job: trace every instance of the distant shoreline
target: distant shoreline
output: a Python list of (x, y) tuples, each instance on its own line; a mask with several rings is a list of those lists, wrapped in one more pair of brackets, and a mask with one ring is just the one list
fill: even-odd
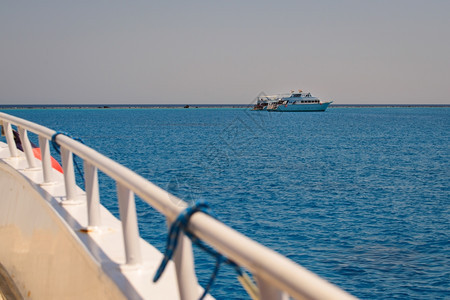
[[(216, 108), (252, 108), (253, 104), (248, 105), (240, 104), (195, 104), (191, 105), (181, 104), (112, 104), (108, 105), (102, 104), (70, 104), (60, 105), (56, 104), (42, 105), (28, 105), (24, 104), (20, 105), (0, 105), (0, 109), (166, 109), (170, 108), (177, 109), (181, 108), (185, 109)], [(413, 107), (450, 107), (450, 104), (333, 104), (328, 107), (331, 108), (358, 108), (381, 107), (396, 107), (400, 108)]]

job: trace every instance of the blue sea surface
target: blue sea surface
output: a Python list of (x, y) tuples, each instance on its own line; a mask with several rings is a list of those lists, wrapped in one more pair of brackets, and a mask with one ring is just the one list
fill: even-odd
[[(324, 113), (275, 113), (251, 111), (244, 109), (51, 109), (5, 110), (5, 112), (81, 138), (88, 146), (121, 163), (163, 188), (191, 203), (200, 200), (207, 200), (219, 219), (226, 224), (289, 258), (360, 298), (369, 299), (448, 299), (450, 294), (450, 107), (390, 108), (376, 107), (372, 108), (330, 108)], [(141, 235), (160, 250), (164, 250), (167, 233), (165, 221), (156, 211), (138, 199), (139, 224)], [(248, 297), (237, 281), (234, 270), (223, 265), (210, 293), (218, 299), (240, 299)], [(101, 175), (101, 202), (118, 216), (114, 182)], [(204, 286), (214, 268), (214, 260), (196, 249), (197, 276)]]

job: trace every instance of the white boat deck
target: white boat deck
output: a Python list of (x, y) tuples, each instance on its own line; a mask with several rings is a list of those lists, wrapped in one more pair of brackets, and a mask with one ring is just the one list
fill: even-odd
[[(13, 280), (22, 297), (31, 299), (198, 299), (203, 291), (196, 279), (191, 241), (185, 236), (180, 236), (175, 253), (159, 281), (153, 284), (153, 277), (162, 259), (162, 253), (139, 237), (134, 199), (134, 193), (165, 216), (170, 224), (185, 209), (186, 203), (158, 187), (130, 170), (69, 137), (44, 127), (0, 112), (0, 121), (5, 129), (7, 144), (0, 142), (0, 257), (0, 261)], [(271, 299), (355, 299), (354, 297), (283, 256), (242, 235), (206, 214), (199, 212), (191, 217), (187, 229), (194, 235), (251, 273), (257, 285), (254, 290), (260, 300)], [(120, 216), (120, 221), (100, 204), (97, 169), (116, 181)], [(61, 149), (61, 159), (64, 175), (51, 168), (49, 141), (54, 138)], [(73, 153), (83, 160), (84, 165), (86, 192), (75, 184)], [(38, 135), (42, 161), (35, 159), (27, 134), (28, 130)], [(12, 125), (17, 127), (24, 152), (18, 151), (13, 138)]]
[[(96, 264), (98, 274), (103, 273), (108, 275), (129, 299), (179, 299), (177, 282), (174, 265), (170, 262), (162, 278), (157, 283), (153, 283), (152, 279), (162, 259), (162, 254), (156, 249), (142, 239), (139, 242), (143, 260), (142, 264), (138, 266), (127, 266), (123, 238), (121, 222), (102, 206), (100, 210), (102, 226), (88, 233), (84, 230), (88, 227), (86, 193), (78, 188), (77, 192), (78, 204), (70, 205), (61, 205), (65, 198), (64, 177), (60, 172), (54, 172), (55, 184), (47, 185), (40, 185), (36, 184), (43, 182), (42, 173), (37, 170), (28, 170), (27, 160), (23, 154), (17, 158), (9, 158), (10, 154), (6, 144), (0, 142), (0, 170), (11, 172), (18, 170), (16, 176), (22, 176), (22, 185), (28, 184), (38, 191), (44, 203), (39, 203), (55, 211), (65, 222), (60, 222), (59, 226), (68, 226), (68, 231), (60, 230), (64, 233), (57, 233), (60, 239), (65, 232), (72, 232), (77, 243), (84, 251)], [(31, 203), (27, 203), (25, 207), (18, 206), (14, 212), (21, 209), (22, 213), (15, 216), (23, 217), (23, 223), (29, 222), (29, 218), (34, 214), (34, 220), (31, 226), (36, 226), (36, 230), (28, 228), (30, 236), (23, 236), (15, 227), (5, 226), (5, 220), (11, 219), (11, 209), (5, 208), (6, 202), (0, 201), (0, 225), (0, 240), (11, 240), (9, 247), (4, 247), (0, 252), (6, 254), (7, 248), (11, 249), (9, 260), (5, 265), (16, 265), (26, 263), (30, 269), (27, 276), (42, 276), (42, 268), (46, 259), (51, 266), (52, 260), (56, 260), (66, 268), (60, 272), (70, 272), (73, 276), (70, 280), (70, 285), (75, 284), (82, 279), (76, 277), (76, 269), (80, 267), (80, 262), (76, 257), (81, 255), (70, 249), (73, 245), (60, 243), (51, 237), (53, 229), (46, 228), (37, 215), (42, 207), (35, 208)], [(43, 263), (33, 270), (34, 262), (15, 257), (14, 249), (21, 248), (29, 254), (30, 250), (39, 253)], [(60, 281), (62, 274), (56, 271), (54, 277), (50, 276), (47, 281)], [(47, 292), (38, 287), (28, 287), (38, 294)], [(1, 191), (5, 190), (5, 181), (2, 177)], [(52, 245), (53, 249), (47, 249), (49, 244), (39, 242), (44, 240)], [(79, 277), (89, 276), (81, 271)], [(51, 216), (42, 214), (45, 219)], [(75, 288), (83, 290), (82, 286)], [(202, 291), (199, 286), (199, 296)], [(56, 298), (52, 295), (46, 295), (52, 298)], [(55, 254), (62, 257), (55, 258)]]

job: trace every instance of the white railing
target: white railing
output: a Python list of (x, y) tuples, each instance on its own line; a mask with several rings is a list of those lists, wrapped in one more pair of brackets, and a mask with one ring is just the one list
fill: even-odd
[[(99, 207), (99, 190), (97, 171), (100, 170), (116, 181), (120, 215), (123, 231), (126, 260), (125, 268), (138, 268), (143, 263), (139, 245), (139, 236), (135, 206), (134, 193), (165, 216), (170, 224), (187, 205), (181, 200), (173, 201), (175, 197), (127, 168), (104, 156), (83, 144), (61, 134), (56, 136), (56, 142), (60, 145), (66, 195), (62, 203), (79, 201), (76, 194), (76, 185), (73, 162), (73, 153), (82, 159), (84, 163), (88, 221), (88, 232), (101, 226)], [(289, 296), (298, 299), (354, 299), (356, 298), (276, 252), (257, 243), (206, 214), (199, 212), (192, 216), (189, 223), (189, 230), (224, 255), (252, 273), (257, 283), (260, 293), (260, 299), (285, 299)], [(12, 125), (17, 126), (29, 168), (37, 169), (27, 132), (32, 132), (38, 136), (42, 159), (43, 184), (52, 184), (52, 173), (56, 171), (51, 166), (49, 142), (56, 132), (40, 125), (0, 112), (0, 121), (3, 125), (11, 157), (19, 157), (13, 135)], [(182, 236), (173, 259), (176, 267), (179, 290), (181, 299), (196, 299), (198, 295), (191, 242), (187, 237)]]

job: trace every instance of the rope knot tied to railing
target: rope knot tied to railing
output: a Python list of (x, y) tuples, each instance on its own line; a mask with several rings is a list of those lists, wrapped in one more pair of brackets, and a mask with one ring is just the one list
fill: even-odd
[(201, 249), (212, 256), (216, 259), (215, 267), (206, 287), (205, 286), (204, 291), (199, 299), (203, 299), (208, 293), (218, 273), (221, 264), (225, 263), (233, 267), (236, 272), (237, 272), (239, 280), (252, 298), (254, 299), (258, 298), (259, 293), (257, 288), (245, 272), (244, 273), (237, 264), (206, 244), (191, 232), (188, 230), (188, 226), (190, 219), (195, 212), (202, 212), (211, 216), (212, 213), (207, 202), (203, 201), (200, 201), (182, 211), (171, 225), (169, 230), (164, 257), (157, 271), (154, 276), (153, 281), (154, 282), (158, 281), (165, 269), (169, 261), (173, 256), (178, 244), (178, 239), (181, 231), (183, 231), (185, 235), (191, 239), (191, 241)]

